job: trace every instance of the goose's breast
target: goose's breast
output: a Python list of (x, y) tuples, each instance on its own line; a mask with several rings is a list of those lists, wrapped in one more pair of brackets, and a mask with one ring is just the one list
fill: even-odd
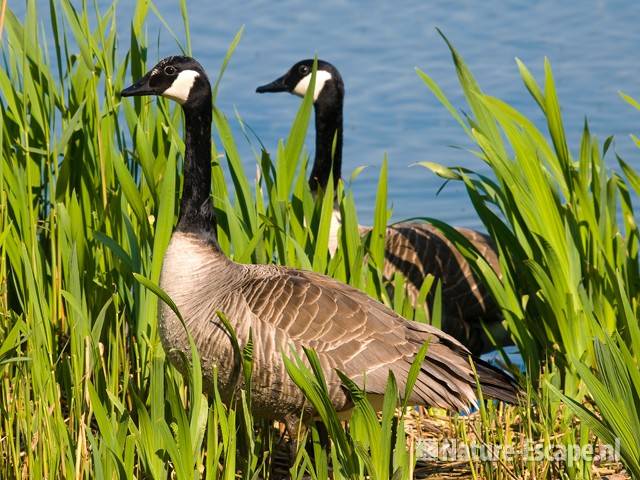
[(191, 358), (190, 348), (185, 326), (196, 343), (201, 359), (205, 381), (211, 382), (214, 367), (218, 368), (220, 385), (223, 390), (230, 381), (230, 375), (233, 368), (233, 350), (227, 334), (217, 316), (218, 311), (226, 312), (236, 306), (227, 304), (232, 297), (225, 294), (234, 272), (229, 267), (230, 262), (208, 241), (195, 234), (176, 232), (173, 236), (164, 258), (160, 286), (166, 292), (176, 305), (185, 323), (184, 325), (170, 308), (163, 301), (159, 306), (159, 334), (168, 357), (178, 368), (184, 371), (184, 358)]

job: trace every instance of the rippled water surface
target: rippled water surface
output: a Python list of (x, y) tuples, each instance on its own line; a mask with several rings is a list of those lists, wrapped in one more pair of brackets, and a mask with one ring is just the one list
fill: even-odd
[[(509, 102), (540, 123), (541, 115), (520, 81), (514, 59), (519, 56), (540, 80), (544, 56), (551, 58), (572, 150), (575, 154), (585, 115), (601, 140), (615, 134), (617, 152), (638, 167), (640, 152), (634, 149), (628, 134), (636, 132), (640, 115), (618, 97), (619, 89), (640, 98), (638, 75), (640, 35), (640, 3), (636, 0), (584, 0), (580, 2), (534, 1), (469, 1), (348, 2), (336, 0), (318, 2), (280, 1), (188, 1), (194, 54), (213, 75), (236, 31), (245, 24), (245, 32), (224, 79), (217, 103), (231, 118), (236, 110), (270, 150), (274, 151), (279, 138), (285, 137), (299, 104), (299, 98), (284, 94), (255, 95), (255, 87), (277, 77), (297, 60), (316, 55), (337, 65), (346, 83), (344, 177), (359, 165), (370, 165), (353, 185), (362, 223), (370, 221), (373, 208), (378, 168), (386, 151), (390, 160), (389, 193), (396, 219), (417, 216), (434, 216), (458, 225), (480, 226), (462, 188), (451, 184), (436, 196), (441, 180), (422, 168), (408, 166), (422, 160), (484, 168), (471, 154), (451, 146), (469, 147), (463, 132), (417, 77), (414, 67), (420, 67), (436, 79), (458, 108), (464, 106), (450, 56), (435, 27), (442, 29), (465, 58), (485, 91)], [(178, 51), (175, 42), (154, 17), (148, 28), (150, 62)], [(180, 11), (173, 0), (156, 0), (157, 8), (180, 39), (184, 38)], [(121, 0), (118, 5), (122, 47), (128, 44), (128, 17), (133, 10), (134, 0)], [(248, 169), (255, 165), (251, 146), (242, 136), (236, 122), (237, 139)], [(307, 145), (313, 150), (312, 130)]]

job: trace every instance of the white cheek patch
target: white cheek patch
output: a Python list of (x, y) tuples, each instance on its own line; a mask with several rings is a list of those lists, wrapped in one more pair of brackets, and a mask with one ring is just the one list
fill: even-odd
[(162, 96), (172, 99), (181, 104), (185, 103), (187, 100), (192, 87), (197, 77), (199, 77), (199, 72), (192, 70), (183, 70), (178, 75), (169, 88), (166, 89), (162, 94)]
[[(315, 87), (313, 100), (316, 101), (326, 82), (332, 78), (332, 74), (327, 71), (323, 70), (318, 70), (316, 73)], [(293, 93), (299, 96), (304, 97), (305, 93), (306, 93), (310, 83), (312, 74), (311, 73), (306, 76), (302, 78), (294, 88)]]

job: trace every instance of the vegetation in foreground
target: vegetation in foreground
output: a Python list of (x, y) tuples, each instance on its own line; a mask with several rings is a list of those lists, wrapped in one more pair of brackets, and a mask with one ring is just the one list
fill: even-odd
[[(250, 392), (238, 391), (236, 403), (225, 407), (215, 392), (203, 395), (196, 361), (193, 373), (184, 379), (166, 362), (156, 331), (157, 296), (152, 292), (174, 221), (183, 146), (180, 133), (181, 114), (164, 100), (120, 102), (116, 95), (128, 78), (139, 78), (147, 69), (148, 52), (143, 23), (153, 6), (139, 1), (131, 23), (132, 41), (125, 53), (116, 46), (116, 3), (101, 11), (75, 8), (68, 0), (50, 1), (51, 26), (40, 26), (37, 2), (29, 1), (23, 21), (7, 8), (2, 31), (3, 67), (0, 71), (0, 183), (0, 286), (0, 478), (142, 478), (253, 478), (272, 475), (279, 439), (272, 425), (255, 422), (250, 415)], [(462, 117), (427, 73), (417, 72), (476, 145), (475, 154), (492, 168), (492, 177), (432, 163), (423, 165), (451, 181), (463, 181), (478, 213), (499, 249), (503, 277), (498, 278), (453, 229), (433, 219), (471, 260), (501, 306), (508, 327), (527, 364), (527, 400), (521, 406), (485, 405), (470, 418), (454, 417), (445, 422), (452, 436), (463, 444), (501, 445), (590, 446), (619, 443), (621, 458), (629, 474), (640, 479), (640, 447), (634, 434), (640, 429), (638, 232), (632, 202), (640, 192), (640, 176), (618, 156), (620, 174), (606, 169), (605, 155), (612, 156), (610, 138), (601, 146), (586, 127), (574, 155), (567, 144), (551, 69), (546, 63), (543, 88), (520, 63), (522, 81), (543, 112), (548, 124), (545, 134), (511, 106), (482, 92), (458, 53), (450, 46), (470, 115)], [(309, 97), (303, 102), (286, 141), (280, 143), (273, 157), (264, 151), (257, 157), (258, 177), (247, 177), (225, 114), (214, 109), (215, 134), (213, 187), (220, 247), (238, 262), (276, 262), (329, 274), (366, 291), (411, 319), (438, 322), (438, 309), (413, 308), (404, 292), (402, 277), (394, 279), (395, 293), (389, 297), (381, 276), (385, 227), (390, 217), (386, 196), (386, 161), (381, 169), (372, 235), (360, 239), (353, 195), (340, 184), (337, 193), (344, 223), (336, 256), (327, 257), (328, 230), (334, 191), (315, 201), (307, 187), (304, 140), (311, 109)], [(391, 376), (381, 417), (346, 379), (358, 407), (347, 428), (326, 404), (321, 373), (292, 358), (288, 369), (320, 413), (326, 429), (312, 427), (292, 469), (292, 477), (328, 478), (331, 464), (333, 478), (410, 478), (419, 449), (414, 415), (406, 412)], [(589, 458), (563, 461), (510, 458), (503, 449), (494, 461), (471, 460), (468, 471), (475, 478), (590, 478), (595, 467)], [(246, 373), (250, 375), (250, 345), (241, 345)], [(233, 41), (214, 88), (214, 96), (239, 35)], [(190, 50), (186, 4), (182, 2), (187, 54)], [(332, 441), (327, 451), (320, 444), (325, 429)], [(431, 411), (426, 423), (442, 413)], [(422, 293), (436, 286), (429, 280)]]

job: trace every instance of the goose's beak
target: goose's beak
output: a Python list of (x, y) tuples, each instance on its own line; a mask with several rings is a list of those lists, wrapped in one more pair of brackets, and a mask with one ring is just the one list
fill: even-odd
[(285, 77), (287, 76), (283, 76), (270, 83), (260, 86), (256, 89), (256, 93), (267, 93), (282, 92), (289, 91), (289, 89), (285, 82)]
[(150, 73), (147, 73), (146, 75), (132, 85), (126, 88), (120, 92), (121, 97), (139, 96), (150, 95), (155, 95), (157, 94), (156, 90), (152, 88), (149, 84)]

